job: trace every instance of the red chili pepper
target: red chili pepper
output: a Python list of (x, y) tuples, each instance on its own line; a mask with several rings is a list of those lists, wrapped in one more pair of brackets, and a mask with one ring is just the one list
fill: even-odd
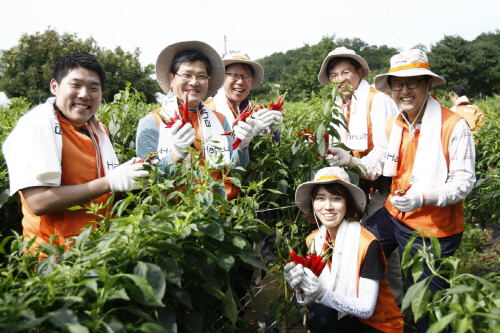
[(298, 263), (298, 258), (296, 253), (295, 250), (294, 250), (288, 245), (289, 250), (289, 254), (291, 258), (292, 261), (298, 264), (299, 262)]
[(315, 254), (314, 243), (314, 238), (305, 257), (304, 263), (304, 267), (311, 268), (312, 260), (312, 256), (314, 252)]
[[(241, 121), (246, 122), (247, 118), (252, 115), (254, 111), (261, 109), (262, 109), (262, 105), (254, 106), (250, 107), (250, 105), (238, 115), (233, 122), (233, 126), (237, 125), (239, 121)], [(241, 143), (241, 139), (239, 138), (235, 138), (232, 145), (232, 149), (234, 150), (238, 148), (240, 143)], [(231, 132), (225, 132), (220, 135), (234, 135), (234, 130), (229, 131)]]
[(133, 164), (149, 162), (157, 156), (157, 152), (151, 152), (147, 154), (145, 158), (142, 158), (138, 161)]
[(177, 120), (181, 120), (182, 124), (180, 128), (181, 128), (186, 124), (191, 122), (189, 114), (188, 100), (189, 96), (189, 90), (188, 90), (185, 95), (184, 105), (179, 106), (180, 116), (176, 111), (173, 116), (168, 119), (169, 120), (165, 119), (160, 113), (160, 117), (162, 121), (166, 126), (167, 128), (171, 128)]
[(333, 253), (333, 249), (328, 255), (324, 256), (317, 266), (313, 272), (315, 275), (319, 277), (327, 263)]
[[(412, 187), (413, 184), (410, 184), (403, 189), (404, 190), (399, 190), (395, 191), (395, 195), (398, 196), (402, 196), (406, 194), (408, 190)], [(405, 212), (402, 212), (399, 209), (398, 212), (391, 218), (396, 219), (400, 213), (402, 213), (402, 218), (406, 217), (405, 216)]]

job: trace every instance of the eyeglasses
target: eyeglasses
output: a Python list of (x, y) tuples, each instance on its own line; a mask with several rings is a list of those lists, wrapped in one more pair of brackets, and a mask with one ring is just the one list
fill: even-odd
[(425, 78), (418, 80), (414, 80), (408, 81), (404, 83), (399, 82), (393, 83), (390, 84), (392, 90), (395, 91), (401, 91), (405, 85), (406, 85), (408, 89), (414, 89), (418, 88), (420, 82), (426, 80), (426, 78)]
[(179, 76), (182, 80), (188, 82), (192, 81), (193, 77), (195, 78), (195, 81), (197, 81), (201, 83), (206, 83), (210, 78), (210, 76), (202, 74), (195, 75), (186, 73), (182, 74), (175, 73), (175, 75)]
[(235, 73), (224, 73), (229, 76), (230, 76), (233, 81), (238, 81), (240, 78), (244, 80), (242, 81), (248, 82), (252, 81), (253, 76), (251, 75), (243, 75)]
[(330, 81), (340, 80), (340, 77), (346, 78), (351, 76), (353, 72), (348, 70), (345, 70), (341, 73), (334, 73), (329, 76)]

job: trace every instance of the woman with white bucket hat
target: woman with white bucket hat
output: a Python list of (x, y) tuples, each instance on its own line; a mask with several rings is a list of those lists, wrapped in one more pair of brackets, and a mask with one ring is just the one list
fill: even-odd
[(327, 167), (318, 171), (313, 180), (302, 184), (296, 189), (296, 201), (298, 206), (310, 222), (317, 225), (318, 229), (306, 238), (307, 247), (313, 246), (317, 254), (333, 253), (324, 269), (317, 276), (311, 270), (293, 262), (288, 263), (284, 268), (286, 281), (297, 291), (297, 300), (300, 304), (308, 306), (307, 327), (312, 332), (403, 332), (403, 316), (400, 312), (393, 294), (388, 287), (388, 282), (384, 279), (385, 259), (380, 243), (366, 228), (360, 225), (359, 219), (366, 206), (366, 196), (360, 188), (352, 184), (347, 173), (339, 167)]

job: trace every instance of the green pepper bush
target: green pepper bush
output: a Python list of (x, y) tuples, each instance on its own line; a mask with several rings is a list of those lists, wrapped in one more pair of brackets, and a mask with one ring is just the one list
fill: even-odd
[[(313, 229), (295, 206), (294, 193), (300, 183), (310, 180), (319, 168), (327, 166), (324, 156), (326, 151), (325, 133), (339, 136), (329, 125), (337, 91), (333, 85), (299, 103), (290, 103), (285, 99), (285, 122), (281, 126), (281, 142), (274, 142), (271, 135), (260, 134), (250, 145), (251, 162), (244, 177), (235, 172), (230, 180), (242, 188), (244, 196), (229, 202), (223, 198), (224, 184), (210, 176), (211, 171), (199, 165), (199, 154), (195, 151), (190, 164), (178, 166), (183, 169), (173, 177), (165, 178), (153, 167), (151, 177), (143, 187), (110, 199), (107, 205), (113, 205), (112, 215), (104, 216), (101, 224), (86, 229), (75, 241), (71, 250), (47, 244), (35, 251), (30, 251), (32, 240), (22, 239), (17, 196), (9, 197), (7, 171), (4, 159), (0, 159), (0, 215), (2, 219), (0, 250), (3, 256), (0, 268), (0, 331), (12, 332), (51, 331), (86, 332), (242, 332), (251, 330), (238, 314), (241, 304), (234, 291), (239, 288), (251, 292), (252, 282), (240, 276), (241, 270), (259, 269), (268, 274), (281, 275), (284, 262), (288, 259), (288, 245), (303, 254), (305, 250), (304, 239)], [(135, 156), (135, 131), (139, 119), (160, 105), (146, 103), (143, 95), (128, 85), (109, 103), (103, 103), (98, 113), (100, 120), (108, 125), (120, 162)], [(8, 107), (0, 107), (0, 137), (3, 142), (19, 117), (32, 107), (20, 99), (16, 99)], [(295, 321), (300, 315), (284, 285), (284, 293), (270, 303), (269, 310), (280, 326), (282, 320)], [(255, 253), (252, 243), (264, 245), (272, 255), (264, 260)], [(348, 170), (354, 183), (359, 183), (358, 170)], [(97, 212), (100, 207), (73, 207)], [(479, 135), (494, 135), (485, 130)], [(258, 101), (267, 105), (273, 101)]]

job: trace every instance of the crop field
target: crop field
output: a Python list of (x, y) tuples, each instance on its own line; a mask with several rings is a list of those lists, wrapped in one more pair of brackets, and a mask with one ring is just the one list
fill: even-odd
[[(247, 315), (237, 312), (243, 300), (236, 296), (238, 290), (255, 293), (254, 282), (274, 281), (280, 292), (272, 291), (273, 298), (259, 303), (260, 311), (274, 324), (271, 330), (284, 332), (302, 317), (300, 310), (294, 303), (282, 275), (282, 267), (289, 258), (288, 247), (305, 254), (304, 237), (313, 230), (295, 206), (294, 193), (299, 184), (312, 178), (316, 171), (325, 166), (326, 133), (335, 134), (329, 128), (335, 91), (326, 86), (322, 92), (300, 102), (288, 102), (285, 95), (285, 120), (281, 127), (281, 143), (275, 143), (269, 135), (261, 135), (250, 143), (251, 162), (246, 173), (232, 175), (233, 183), (242, 187), (243, 196), (228, 202), (217, 193), (224, 185), (210, 176), (213, 170), (198, 166), (199, 155), (195, 152), (190, 167), (184, 166), (183, 172), (166, 179), (154, 172), (142, 188), (111, 197), (109, 204), (114, 207), (109, 216), (102, 216), (104, 222), (94, 228), (90, 226), (76, 239), (71, 249), (46, 244), (38, 250), (26, 254), (32, 242), (22, 238), (21, 217), (17, 195), (8, 197), (8, 173), (4, 159), (0, 158), (0, 332), (250, 332), (254, 330)], [(451, 288), (430, 298), (424, 282), (407, 291), (402, 307), (412, 310), (415, 317), (429, 315), (434, 324), (429, 332), (436, 332), (449, 323), (455, 332), (494, 332), (500, 325), (500, 264), (498, 248), (486, 252), (483, 244), (489, 241), (485, 228), (498, 225), (500, 217), (500, 132), (500, 96), (495, 96), (476, 102), (486, 115), (486, 120), (476, 137), (476, 148), (479, 154), (478, 167), (481, 177), (474, 195), (465, 201), (466, 216), (478, 223), (468, 223), (461, 247), (455, 256), (439, 261), (428, 256), (425, 248), (414, 259), (403, 261), (403, 270), (417, 277), (424, 261), (432, 265), (440, 265), (447, 272)], [(103, 103), (97, 115), (108, 126), (120, 163), (135, 156), (135, 129), (140, 118), (157, 108), (160, 104), (147, 104), (142, 94), (128, 85), (109, 103)], [(0, 143), (4, 141), (18, 120), (31, 106), (21, 99), (14, 99), (9, 106), (0, 107)], [(362, 186), (377, 186), (360, 180), (357, 169), (348, 170), (353, 182)], [(96, 213), (101, 207), (74, 207)], [(268, 105), (279, 96), (273, 96), (268, 100), (254, 101)], [(258, 272), (255, 278), (246, 277), (243, 271)], [(450, 106), (446, 96), (441, 96), (442, 104)]]

